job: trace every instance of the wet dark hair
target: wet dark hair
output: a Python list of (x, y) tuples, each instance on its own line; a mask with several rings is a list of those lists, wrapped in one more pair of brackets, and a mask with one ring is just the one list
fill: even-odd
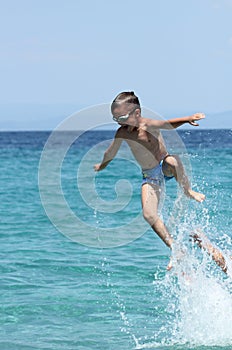
[(140, 103), (138, 97), (133, 93), (135, 92), (131, 91), (129, 92), (122, 92), (117, 95), (113, 101), (111, 105), (111, 110), (112, 114), (115, 108), (116, 108), (123, 103), (125, 103), (132, 104), (133, 106), (137, 105), (140, 110)]

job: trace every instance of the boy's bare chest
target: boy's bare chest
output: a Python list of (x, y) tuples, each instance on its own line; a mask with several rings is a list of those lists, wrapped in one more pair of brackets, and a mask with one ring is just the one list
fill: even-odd
[(158, 138), (154, 135), (144, 130), (140, 129), (137, 129), (130, 132), (127, 132), (125, 136), (128, 141), (135, 141), (138, 143), (148, 147), (157, 145), (158, 141)]

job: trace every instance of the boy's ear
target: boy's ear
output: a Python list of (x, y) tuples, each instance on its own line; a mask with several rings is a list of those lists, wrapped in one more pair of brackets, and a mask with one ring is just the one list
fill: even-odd
[(135, 113), (137, 117), (141, 116), (141, 111), (138, 107), (135, 111)]

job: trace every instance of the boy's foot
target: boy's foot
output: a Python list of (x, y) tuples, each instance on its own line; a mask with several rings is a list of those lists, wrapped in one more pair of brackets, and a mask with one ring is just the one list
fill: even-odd
[(177, 264), (181, 262), (186, 255), (186, 253), (184, 249), (179, 249), (181, 250), (177, 251), (174, 257), (172, 256), (171, 255), (170, 260), (168, 264), (166, 269), (169, 271), (173, 268), (173, 261), (174, 259), (174, 264), (177, 263)]
[(186, 195), (191, 198), (199, 202), (203, 202), (205, 199), (205, 195), (201, 193), (197, 192), (194, 191), (190, 189), (191, 190), (186, 191)]

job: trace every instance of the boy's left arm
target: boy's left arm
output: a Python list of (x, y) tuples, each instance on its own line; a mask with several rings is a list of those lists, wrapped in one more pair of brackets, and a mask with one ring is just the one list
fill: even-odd
[(156, 130), (157, 129), (164, 129), (169, 130), (175, 128), (177, 128), (184, 124), (188, 123), (191, 125), (195, 126), (199, 126), (200, 125), (196, 122), (198, 121), (205, 118), (205, 115), (202, 113), (196, 113), (196, 114), (189, 116), (178, 118), (171, 119), (167, 120), (159, 120), (145, 119), (144, 126), (146, 127), (147, 131), (151, 132)]
[(198, 121), (205, 118), (205, 115), (202, 113), (197, 113), (193, 115), (180, 118), (171, 119), (167, 121), (171, 126), (172, 128), (176, 128), (186, 123), (190, 123), (189, 124), (194, 126), (198, 126), (200, 125), (196, 122)]

